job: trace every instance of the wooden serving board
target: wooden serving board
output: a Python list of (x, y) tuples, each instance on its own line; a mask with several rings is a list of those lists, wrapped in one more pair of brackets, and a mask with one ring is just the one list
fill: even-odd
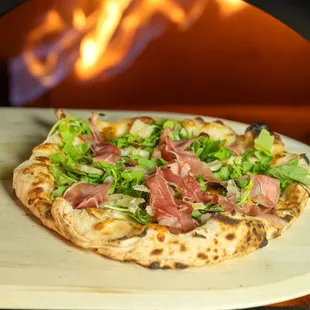
[[(245, 257), (232, 260), (214, 266), (174, 271), (149, 270), (136, 265), (108, 260), (90, 251), (86, 251), (76, 247), (46, 228), (22, 206), (12, 192), (11, 180), (13, 168), (29, 157), (34, 146), (43, 141), (55, 120), (54, 111), (46, 109), (0, 109), (0, 174), (1, 180), (0, 195), (1, 199), (0, 212), (0, 308), (66, 309), (232, 309), (259, 306), (282, 301), (305, 295), (310, 293), (310, 211), (308, 207), (300, 219), (281, 237), (273, 241), (265, 248)], [(290, 139), (284, 139), (290, 150), (299, 153), (309, 153), (309, 147)], [(134, 116), (135, 112), (105, 112), (110, 119)], [(239, 123), (227, 122), (240, 133), (246, 127)], [(89, 116), (87, 111), (76, 111), (75, 114)], [(176, 117), (165, 112), (164, 117)]]

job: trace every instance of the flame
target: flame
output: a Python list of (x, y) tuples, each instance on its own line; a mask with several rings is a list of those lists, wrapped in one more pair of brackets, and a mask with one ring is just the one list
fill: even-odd
[[(168, 23), (174, 24), (182, 31), (186, 30), (198, 19), (205, 9), (208, 0), (98, 0), (100, 5), (95, 8), (89, 9), (90, 1), (76, 1), (88, 6), (88, 10), (84, 7), (71, 7), (71, 18), (62, 12), (61, 8), (50, 10), (39, 26), (34, 29), (29, 35), (22, 55), (13, 59), (11, 63), (15, 84), (19, 84), (15, 88), (13, 102), (28, 101), (43, 94), (47, 90), (66, 78), (68, 74), (74, 71), (80, 80), (88, 80), (98, 77), (108, 78), (127, 68), (150, 42), (161, 34)], [(218, 2), (221, 15), (225, 17), (230, 16), (242, 9), (246, 5), (240, 0), (212, 0)], [(71, 1), (69, 6), (75, 2)]]
[(225, 18), (229, 17), (244, 9), (248, 4), (245, 2), (241, 0), (218, 0), (218, 1), (220, 5), (220, 11), (221, 15)]
[[(179, 4), (172, 0), (144, 0), (140, 1), (140, 5), (136, 5), (126, 16), (125, 11), (129, 9), (133, 1), (127, 0), (107, 0), (102, 2), (99, 14), (99, 19), (96, 27), (94, 31), (83, 39), (80, 50), (80, 57), (75, 66), (76, 73), (80, 79), (89, 79), (120, 63), (124, 58), (130, 47), (138, 31), (145, 26), (156, 14), (160, 14), (172, 22), (184, 28), (188, 27), (192, 21), (196, 20), (203, 11), (205, 5), (205, 1), (196, 1), (190, 11), (186, 12), (184, 8)], [(117, 40), (117, 45), (113, 43)]]

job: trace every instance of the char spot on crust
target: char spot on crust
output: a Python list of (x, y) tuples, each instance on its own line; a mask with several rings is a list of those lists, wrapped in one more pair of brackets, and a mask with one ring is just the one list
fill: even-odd
[(260, 248), (262, 248), (268, 245), (268, 240), (265, 235), (264, 238), (261, 243), (260, 246)]
[(231, 213), (232, 216), (236, 215), (236, 210), (232, 210)]
[(168, 269), (172, 269), (171, 268), (169, 265), (165, 265), (161, 268), (166, 270)]
[(249, 243), (251, 239), (251, 235), (249, 233), (247, 236), (246, 242)]
[(212, 250), (209, 248), (207, 248), (206, 251), (209, 252)]
[(151, 269), (159, 269), (160, 264), (158, 263), (160, 262), (152, 262), (148, 267)]
[(184, 269), (188, 267), (187, 265), (180, 263), (175, 263), (175, 268), (180, 269)]
[(163, 250), (164, 249), (155, 249), (149, 254), (153, 256), (156, 255), (154, 256), (162, 254)]
[(49, 158), (44, 156), (40, 156), (33, 158), (37, 161), (45, 163), (49, 163)]
[(235, 239), (235, 234), (233, 233), (229, 233), (231, 234), (227, 234), (226, 237), (227, 240), (231, 240)]
[(52, 215), (51, 210), (46, 210), (44, 216), (45, 214), (45, 218), (47, 219), (51, 219), (52, 217)]
[(208, 255), (205, 254), (201, 252), (197, 254), (197, 258), (204, 260), (208, 259)]
[(274, 239), (280, 236), (281, 234), (277, 231), (273, 232), (273, 233), (271, 238)]
[(264, 227), (263, 224), (259, 223), (258, 222), (257, 227), (261, 229), (262, 228)]
[(250, 222), (246, 222), (246, 226), (250, 228), (251, 227), (251, 223)]
[(55, 144), (49, 143), (43, 143), (45, 144), (41, 144), (37, 146), (33, 149), (33, 152), (40, 150), (44, 150), (56, 147), (53, 145)]
[(34, 173), (35, 168), (40, 167), (48, 169), (49, 166), (47, 164), (43, 163), (36, 163), (32, 164), (28, 167), (23, 170), (23, 174), (29, 174), (33, 175)]
[(253, 234), (257, 236), (258, 234), (256, 227), (255, 229), (254, 227), (252, 231), (253, 233)]
[(43, 200), (42, 194), (44, 193), (44, 189), (41, 187), (37, 187), (33, 188), (33, 189), (29, 191), (29, 195), (28, 204), (31, 205), (37, 200)]
[(214, 260), (218, 260), (219, 256), (217, 255), (213, 257)]
[(182, 252), (186, 252), (187, 250), (187, 246), (186, 248), (185, 244), (181, 244), (180, 247), (180, 251)]
[(218, 240), (216, 239), (214, 239), (214, 244), (217, 245), (218, 244)]
[(195, 231), (192, 235), (193, 237), (198, 238), (205, 238), (203, 239), (207, 238), (205, 236), (200, 234), (196, 232)]
[(216, 213), (218, 214), (213, 215), (213, 219), (214, 218), (220, 222), (224, 223), (231, 226), (236, 226), (240, 224), (241, 220), (237, 219), (233, 219), (233, 218), (227, 216), (220, 213)]
[(293, 217), (291, 215), (287, 214), (284, 218), (285, 221), (290, 222), (291, 221)]
[(157, 236), (158, 241), (160, 242), (164, 242), (165, 240), (165, 235), (161, 233), (158, 233)]
[(141, 233), (137, 235), (137, 237), (142, 238), (146, 236), (147, 234), (147, 228), (145, 228)]
[(104, 228), (104, 224), (105, 223), (101, 222), (97, 224), (96, 223), (95, 228), (97, 230), (102, 230)]
[(144, 116), (140, 116), (142, 117), (138, 117), (134, 119), (138, 119), (146, 124), (152, 124), (154, 121), (154, 119), (150, 117)]

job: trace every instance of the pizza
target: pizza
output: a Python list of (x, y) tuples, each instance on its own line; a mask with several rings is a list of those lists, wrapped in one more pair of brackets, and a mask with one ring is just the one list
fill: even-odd
[(236, 257), (246, 255), (267, 245), (269, 240), (279, 237), (301, 215), (309, 197), (310, 178), (309, 161), (305, 154), (292, 154), (286, 150), (279, 134), (273, 132), (264, 124), (253, 124), (239, 134), (221, 121), (206, 122), (200, 117), (184, 119), (164, 119), (148, 117), (138, 117), (111, 122), (104, 120), (100, 114), (92, 113), (89, 119), (78, 118), (58, 109), (58, 119), (44, 142), (33, 149), (31, 157), (14, 170), (13, 187), (18, 199), (46, 226), (78, 246), (95, 251), (108, 258), (124, 262), (131, 262), (153, 269), (176, 269), (213, 264)]

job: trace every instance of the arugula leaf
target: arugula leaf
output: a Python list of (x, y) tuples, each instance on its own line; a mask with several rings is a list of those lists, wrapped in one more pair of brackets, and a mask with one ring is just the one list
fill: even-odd
[(286, 165), (276, 166), (278, 167), (272, 167), (269, 171), (269, 175), (273, 176), (281, 181), (281, 187), (284, 188), (288, 185), (296, 182), (296, 181), (307, 185), (310, 186), (310, 179), (308, 170), (302, 167), (295, 165), (298, 163), (295, 161), (292, 162)]
[(129, 212), (128, 215), (139, 223), (143, 225), (146, 225), (153, 221), (153, 219), (146, 211), (141, 209), (142, 208), (138, 208), (134, 213)]
[(218, 205), (213, 205), (210, 203), (206, 204), (205, 203), (205, 208), (201, 209), (195, 209), (191, 214), (193, 218), (197, 218), (201, 216), (203, 214), (211, 212), (222, 212), (224, 211), (222, 207), (221, 206), (217, 204)]
[(239, 200), (237, 203), (238, 205), (242, 205), (246, 203), (249, 199), (249, 196), (251, 191), (253, 187), (253, 183), (251, 180), (247, 182), (249, 183), (244, 187), (241, 198)]
[(228, 166), (223, 166), (219, 171), (214, 173), (215, 177), (221, 180), (229, 180), (230, 176), (230, 167)]
[(55, 189), (52, 193), (51, 198), (50, 196), (51, 200), (53, 200), (57, 197), (59, 197), (63, 196), (64, 192), (68, 189), (69, 186), (58, 186), (57, 189)]
[(197, 140), (193, 142), (190, 148), (200, 159), (201, 160), (208, 163), (217, 159), (224, 160), (229, 158), (232, 156), (232, 152), (224, 147), (225, 143), (225, 141), (221, 140), (214, 140), (207, 137), (202, 136), (197, 139)]
[(254, 141), (254, 147), (256, 150), (261, 152), (267, 155), (271, 156), (271, 151), (274, 141), (274, 136), (272, 136), (268, 130), (264, 129), (262, 129), (258, 137)]
[(50, 166), (50, 171), (52, 174), (56, 182), (57, 186), (64, 185), (71, 185), (75, 183), (76, 181), (76, 180), (68, 176), (62, 171), (57, 167), (55, 166)]
[(206, 187), (207, 181), (205, 181), (200, 175), (195, 179), (200, 183), (201, 187), (201, 191), (204, 192), (206, 191)]

